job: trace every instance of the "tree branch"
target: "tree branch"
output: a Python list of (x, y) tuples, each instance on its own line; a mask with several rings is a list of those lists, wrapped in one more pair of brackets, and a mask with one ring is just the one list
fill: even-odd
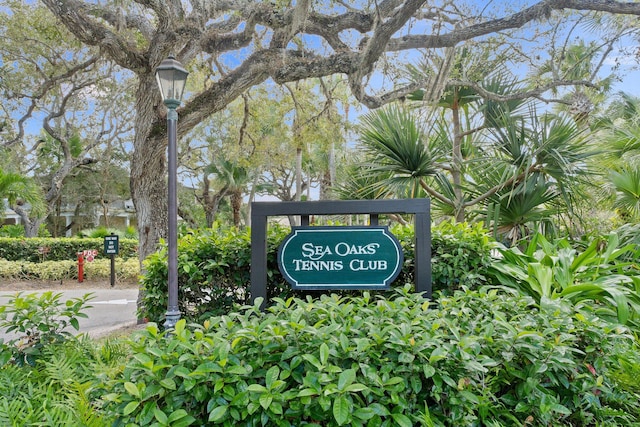
[(57, 17), (62, 18), (69, 31), (75, 35), (79, 40), (91, 46), (99, 46), (108, 53), (110, 58), (123, 67), (135, 71), (139, 71), (146, 68), (147, 62), (144, 56), (131, 41), (113, 31), (92, 17), (92, 13), (88, 9), (86, 3), (76, 0), (41, 0)]

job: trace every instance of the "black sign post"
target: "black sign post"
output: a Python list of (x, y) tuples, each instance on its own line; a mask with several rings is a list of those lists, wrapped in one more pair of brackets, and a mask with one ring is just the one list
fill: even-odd
[(109, 236), (104, 236), (104, 254), (110, 256), (110, 268), (111, 266), (110, 275), (110, 283), (113, 288), (115, 284), (115, 257), (119, 252), (119, 237), (113, 233)]

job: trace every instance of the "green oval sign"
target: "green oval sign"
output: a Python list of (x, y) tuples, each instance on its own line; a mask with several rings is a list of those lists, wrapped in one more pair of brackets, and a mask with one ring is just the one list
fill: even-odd
[(400, 272), (403, 261), (403, 252), (398, 240), (389, 232), (387, 227), (294, 227), (291, 232), (280, 245), (278, 253), (278, 262), (279, 268), (285, 279), (296, 289), (387, 289)]

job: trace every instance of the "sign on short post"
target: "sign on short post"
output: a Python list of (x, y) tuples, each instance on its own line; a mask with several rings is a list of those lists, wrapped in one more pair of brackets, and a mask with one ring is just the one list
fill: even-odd
[(389, 289), (390, 285), (399, 274), (403, 263), (403, 252), (399, 242), (389, 231), (387, 227), (363, 226), (365, 227), (294, 227), (279, 247), (278, 262), (281, 273), (294, 289)]
[(110, 275), (110, 284), (112, 288), (115, 284), (115, 257), (119, 252), (119, 236), (112, 233), (111, 235), (104, 237), (104, 254), (110, 256), (110, 264), (111, 268)]
[(119, 235), (112, 234), (104, 237), (104, 255), (117, 255), (119, 252)]

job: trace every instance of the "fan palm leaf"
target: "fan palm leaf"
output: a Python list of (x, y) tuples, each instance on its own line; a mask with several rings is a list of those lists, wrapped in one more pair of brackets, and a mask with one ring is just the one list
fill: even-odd
[(372, 170), (380, 172), (391, 172), (396, 176), (416, 178), (431, 176), (436, 174), (438, 170), (434, 156), (425, 144), (426, 140), (425, 136), (419, 127), (416, 120), (408, 110), (394, 106), (381, 109), (367, 115), (362, 120), (363, 125), (361, 136), (361, 142), (366, 155), (371, 161)]
[(45, 209), (43, 197), (41, 189), (36, 182), (29, 178), (20, 174), (9, 172), (0, 171), (0, 199), (7, 199), (10, 206), (20, 203), (29, 203), (31, 206), (31, 213), (37, 216), (44, 213)]
[(621, 168), (617, 171), (610, 171), (609, 178), (615, 190), (615, 199), (614, 206), (619, 209), (631, 215), (636, 218), (640, 218), (640, 167), (628, 165)]

